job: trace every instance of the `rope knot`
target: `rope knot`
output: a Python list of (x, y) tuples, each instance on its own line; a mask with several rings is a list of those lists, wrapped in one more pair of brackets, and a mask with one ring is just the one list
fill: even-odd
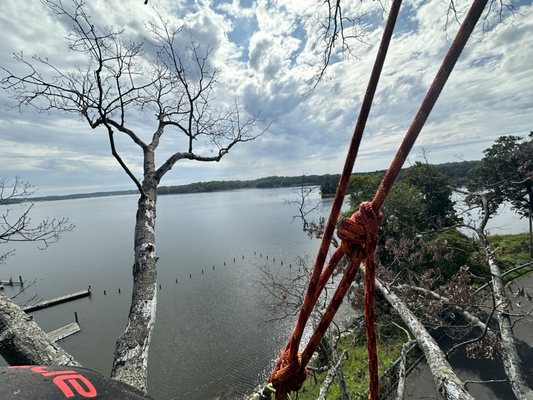
[(291, 392), (300, 390), (307, 376), (307, 369), (302, 364), (301, 354), (299, 352), (296, 359), (291, 361), (289, 354), (289, 349), (282, 352), (275, 369), (270, 376), (269, 381), (274, 387), (276, 390), (276, 398), (284, 398), (283, 396)]
[(358, 245), (365, 254), (374, 251), (377, 241), (378, 230), (382, 220), (383, 216), (381, 212), (376, 213), (373, 208), (372, 202), (361, 202), (359, 209), (350, 218), (346, 218), (341, 221), (337, 233), (338, 237), (342, 240), (342, 246), (345, 252), (349, 253), (354, 247), (354, 245)]

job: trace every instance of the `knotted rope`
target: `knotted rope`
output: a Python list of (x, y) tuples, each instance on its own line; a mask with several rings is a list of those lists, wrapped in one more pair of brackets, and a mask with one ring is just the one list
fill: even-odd
[[(375, 261), (374, 257), (377, 241), (377, 233), (382, 217), (380, 210), (417, 138), (459, 57), (488, 0), (475, 0), (465, 18), (431, 86), (428, 91), (372, 201), (361, 204), (360, 209), (349, 218), (341, 221), (338, 234), (342, 241), (330, 258), (328, 265), (324, 265), (355, 161), (359, 146), (400, 7), (402, 0), (394, 0), (390, 12), (350, 145), (331, 211), (327, 222), (312, 273), (296, 324), (288, 343), (268, 380), (275, 389), (277, 400), (286, 400), (288, 392), (300, 390), (306, 376), (306, 366), (317, 348), (355, 277), (361, 261), (365, 259), (365, 325), (369, 358), (369, 399), (378, 400), (379, 390), (376, 335), (375, 330)], [(349, 258), (349, 263), (323, 316), (303, 352), (298, 354), (299, 347), (305, 326), (322, 291), (338, 264), (345, 255)]]
[(371, 399), (377, 399), (379, 391), (378, 370), (377, 340), (375, 329), (375, 252), (377, 244), (377, 233), (383, 217), (381, 212), (376, 213), (371, 202), (364, 202), (360, 204), (360, 209), (349, 218), (342, 220), (338, 229), (337, 234), (342, 241), (341, 247), (345, 254), (351, 255), (359, 248), (365, 261), (364, 290), (364, 306), (365, 330), (369, 360), (368, 365), (369, 369), (370, 383), (369, 393)]

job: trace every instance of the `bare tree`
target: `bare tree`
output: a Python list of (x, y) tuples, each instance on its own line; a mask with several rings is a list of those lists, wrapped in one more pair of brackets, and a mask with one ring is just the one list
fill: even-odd
[[(73, 229), (74, 225), (70, 223), (68, 218), (52, 219), (46, 219), (36, 224), (32, 223), (30, 213), (34, 204), (18, 204), (26, 201), (35, 191), (31, 184), (22, 180), (17, 177), (10, 179), (5, 177), (0, 179), (0, 244), (6, 244), (10, 242), (35, 242), (41, 248), (46, 248), (51, 244), (57, 242), (63, 233)], [(15, 250), (8, 250), (0, 253), (0, 264), (4, 263), (8, 257), (14, 254)]]
[[(21, 53), (14, 55), (19, 64), (27, 69), (27, 73), (17, 73), (2, 67), (3, 75), (1, 86), (10, 93), (19, 107), (30, 106), (41, 112), (58, 111), (81, 117), (93, 129), (100, 129), (107, 134), (112, 155), (136, 186), (140, 194), (137, 211), (134, 240), (133, 291), (127, 327), (117, 341), (111, 377), (146, 391), (148, 349), (155, 321), (156, 303), (156, 241), (155, 232), (157, 188), (162, 178), (179, 160), (192, 160), (206, 162), (218, 162), (237, 144), (253, 140), (261, 133), (255, 133), (256, 117), (247, 117), (236, 102), (227, 107), (215, 103), (214, 92), (218, 71), (211, 64), (212, 47), (202, 47), (179, 26), (175, 26), (160, 16), (158, 21), (150, 26), (151, 40), (143, 43), (127, 42), (123, 31), (97, 27), (91, 19), (82, 0), (73, 0), (72, 6), (68, 6), (61, 0), (42, 0), (43, 4), (59, 18), (68, 22), (71, 28), (66, 40), (69, 51), (78, 53), (86, 59), (86, 65), (73, 71), (63, 71), (53, 65), (48, 58), (34, 57), (29, 60)], [(125, 137), (138, 147), (142, 162), (142, 177), (138, 178), (117, 147), (115, 141), (116, 134)], [(165, 133), (177, 135), (186, 140), (183, 148), (171, 148), (171, 155), (160, 163), (156, 163), (156, 152)], [(132, 116), (153, 114), (156, 127), (153, 132), (140, 132), (132, 127)]]

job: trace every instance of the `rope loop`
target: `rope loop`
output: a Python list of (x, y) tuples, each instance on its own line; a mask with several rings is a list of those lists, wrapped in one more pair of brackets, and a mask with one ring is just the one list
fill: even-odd
[(338, 237), (342, 240), (341, 247), (346, 254), (351, 254), (356, 247), (360, 248), (364, 256), (368, 255), (374, 251), (376, 246), (379, 227), (383, 218), (381, 211), (375, 212), (372, 202), (368, 201), (360, 204), (359, 210), (354, 213), (350, 218), (346, 218), (341, 221), (337, 233)]
[(282, 398), (290, 392), (298, 391), (302, 386), (307, 376), (307, 368), (302, 363), (302, 358), (300, 352), (295, 360), (291, 360), (290, 355), (289, 357), (290, 352), (288, 349), (282, 352), (275, 369), (270, 376), (269, 381), (276, 390), (276, 398)]

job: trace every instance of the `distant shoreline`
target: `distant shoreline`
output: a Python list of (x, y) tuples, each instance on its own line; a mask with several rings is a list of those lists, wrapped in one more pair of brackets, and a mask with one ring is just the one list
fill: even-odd
[[(322, 193), (324, 197), (330, 197), (334, 196), (336, 186), (340, 178), (340, 174), (326, 174), (322, 175), (278, 176), (265, 177), (252, 180), (230, 180), (198, 182), (183, 185), (171, 186), (163, 186), (158, 188), (158, 195), (201, 193), (216, 192), (243, 189), (260, 189), (283, 188), (305, 186), (320, 186), (327, 190)], [(38, 202), (80, 199), (139, 194), (137, 189), (127, 190), (103, 192), (80, 193), (76, 194), (41, 196), (14, 200), (7, 203), (10, 204), (32, 202)], [(458, 162), (446, 163), (435, 165), (445, 173), (451, 177), (466, 176), (465, 172), (480, 161), (462, 161)], [(361, 175), (384, 172), (384, 170), (378, 171), (356, 173), (352, 175)]]

